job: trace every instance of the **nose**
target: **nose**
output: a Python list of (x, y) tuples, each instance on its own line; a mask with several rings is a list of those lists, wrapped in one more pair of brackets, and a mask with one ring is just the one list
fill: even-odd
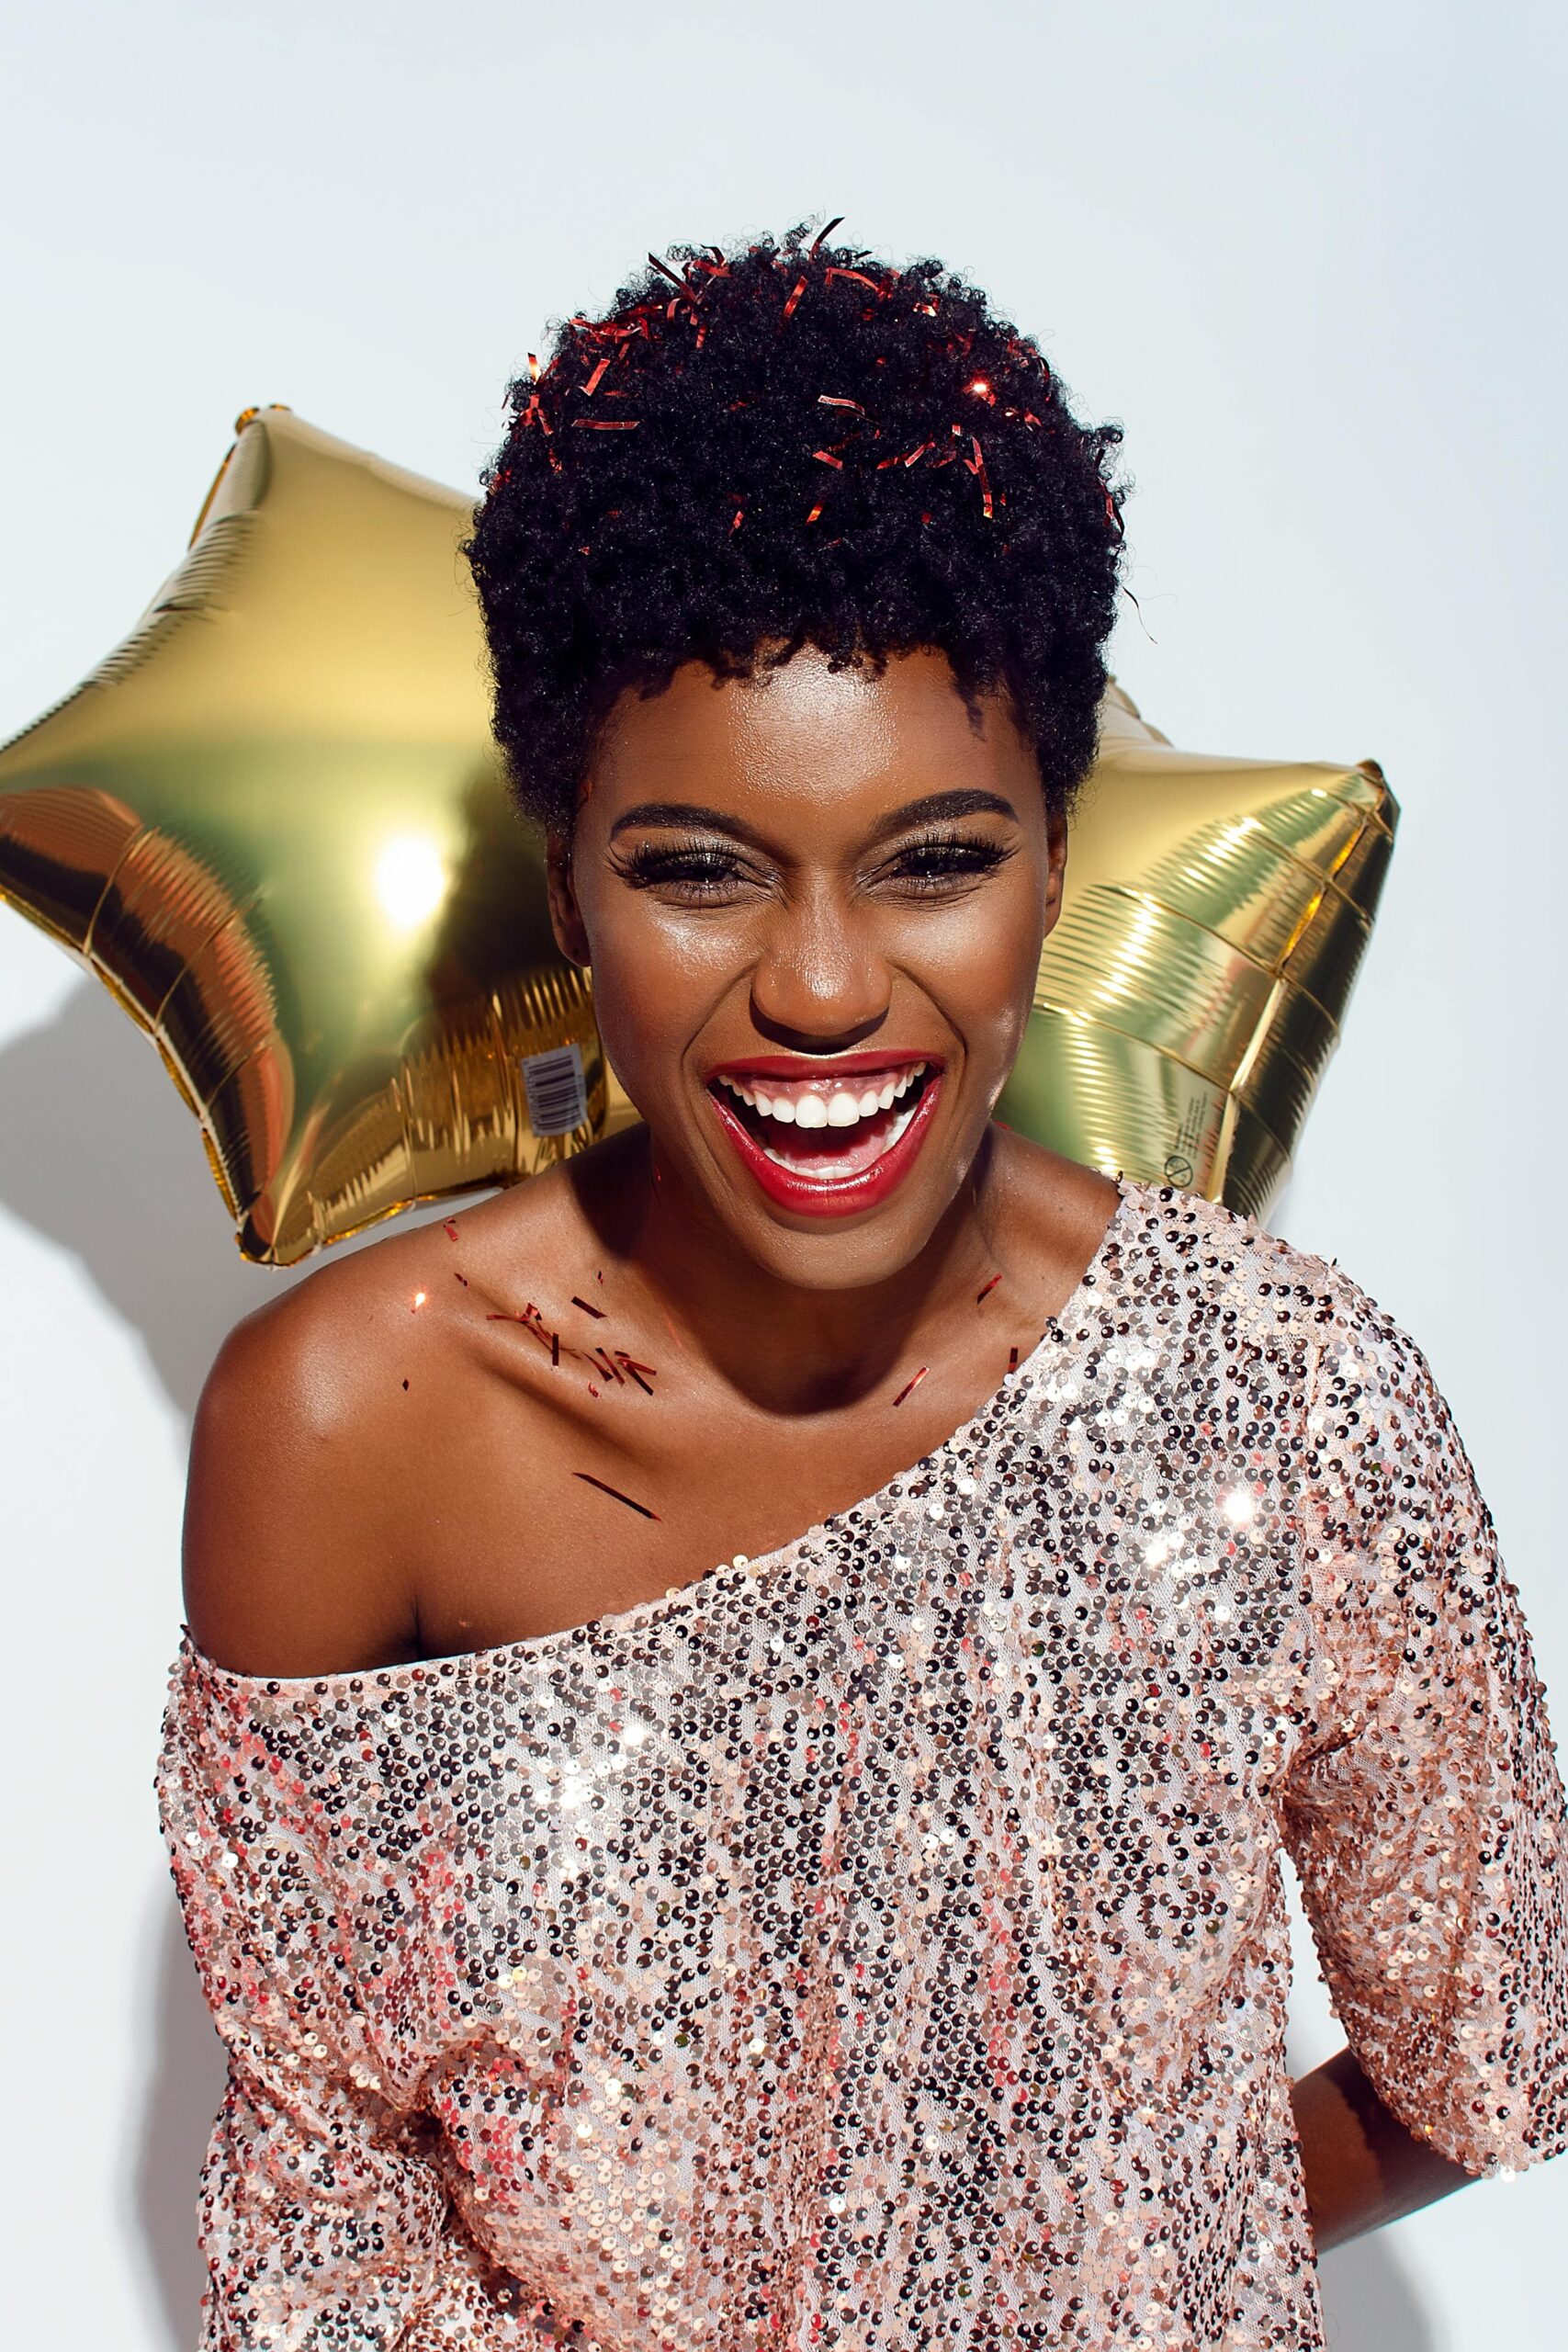
[(849, 1049), (875, 1034), (888, 1018), (892, 976), (869, 931), (834, 892), (826, 888), (795, 895), (773, 910), (750, 982), (750, 1015), (759, 1033), (788, 1051), (826, 1054)]

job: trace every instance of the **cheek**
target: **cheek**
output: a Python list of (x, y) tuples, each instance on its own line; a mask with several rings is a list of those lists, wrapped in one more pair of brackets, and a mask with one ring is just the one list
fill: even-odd
[(1031, 1010), (1043, 935), (1043, 911), (1028, 876), (1019, 882), (979, 893), (960, 907), (922, 914), (919, 929), (908, 927), (897, 960), (939, 1010), (978, 1063), (1014, 1055)]
[(595, 1009), (606, 1049), (621, 1080), (637, 1100), (653, 1099), (674, 1080), (682, 1057), (745, 961), (735, 942), (723, 936), (724, 926), (686, 924), (654, 904), (634, 899), (615, 908), (613, 921), (591, 926)]

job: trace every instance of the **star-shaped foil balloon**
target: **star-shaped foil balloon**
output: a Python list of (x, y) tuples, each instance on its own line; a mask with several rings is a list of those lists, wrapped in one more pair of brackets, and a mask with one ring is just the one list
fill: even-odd
[[(586, 976), (559, 957), (547, 921), (542, 842), (513, 812), (491, 737), (480, 619), (459, 546), (471, 511), (464, 496), (398, 470), (276, 408), (246, 413), (181, 564), (129, 639), (73, 695), (0, 752), (0, 894), (85, 963), (151, 1037), (200, 1124), (212, 1170), (248, 1258), (287, 1265), (414, 1202), (525, 1177), (634, 1114), (603, 1061)], [(1195, 1189), (1260, 1214), (1278, 1187), (1347, 1004), (1391, 846), (1395, 806), (1375, 766), (1265, 765), (1175, 752), (1112, 686), (1102, 715), (1102, 753), (1073, 832), (1066, 909), (1043, 956), (1035, 1011), (999, 1115), (1082, 1161)]]

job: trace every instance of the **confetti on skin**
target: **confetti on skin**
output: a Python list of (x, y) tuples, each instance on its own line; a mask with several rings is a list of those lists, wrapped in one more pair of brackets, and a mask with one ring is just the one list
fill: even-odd
[(615, 1487), (590, 1474), (574, 1471), (574, 1477), (597, 1488), (650, 1521), (660, 1521), (660, 1514), (637, 1501)]
[(1017, 1370), (1019, 1362), (1019, 1349), (1015, 1346), (1010, 1349), (1008, 1368), (1010, 1374)]
[(617, 1361), (634, 1382), (650, 1396), (655, 1393), (649, 1385), (649, 1379), (657, 1376), (656, 1368), (639, 1363), (624, 1351), (617, 1351)]
[(991, 1277), (976, 1295), (976, 1305), (983, 1303), (986, 1298), (999, 1283), (1002, 1278), (999, 1272)]
[(551, 1359), (552, 1368), (558, 1368), (560, 1361), (560, 1343), (558, 1331), (552, 1331), (550, 1338)]
[(604, 1319), (604, 1311), (594, 1306), (574, 1294), (570, 1303), (596, 1319)]
[(450, 1241), (456, 1242), (458, 1238), (457, 1232), (454, 1219), (447, 1218), (443, 1221), (443, 1228)]
[(469, 1287), (468, 1278), (459, 1271), (453, 1270), (455, 1279), (465, 1287)]
[(895, 1408), (901, 1405), (905, 1400), (919, 1385), (928, 1374), (929, 1366), (921, 1366), (893, 1401)]

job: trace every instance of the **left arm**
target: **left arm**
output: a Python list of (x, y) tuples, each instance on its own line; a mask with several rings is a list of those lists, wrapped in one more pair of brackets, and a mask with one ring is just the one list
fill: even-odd
[(1306, 2196), (1321, 2248), (1446, 2196), (1468, 2177), (1522, 2168), (1568, 2146), (1568, 1839), (1562, 1787), (1519, 1599), (1499, 1560), (1495, 1530), (1448, 1408), (1416, 1345), (1343, 1275), (1335, 1275), (1303, 1428), (1303, 1557), (1322, 1670), (1314, 1724), (1281, 1789), (1280, 1822), (1347, 2048), (1292, 2088)]
[(1294, 2083), (1292, 2091), (1308, 2204), (1319, 2253), (1438, 2200), (1476, 2177), (1410, 2132), (1384, 2107), (1348, 2047)]

